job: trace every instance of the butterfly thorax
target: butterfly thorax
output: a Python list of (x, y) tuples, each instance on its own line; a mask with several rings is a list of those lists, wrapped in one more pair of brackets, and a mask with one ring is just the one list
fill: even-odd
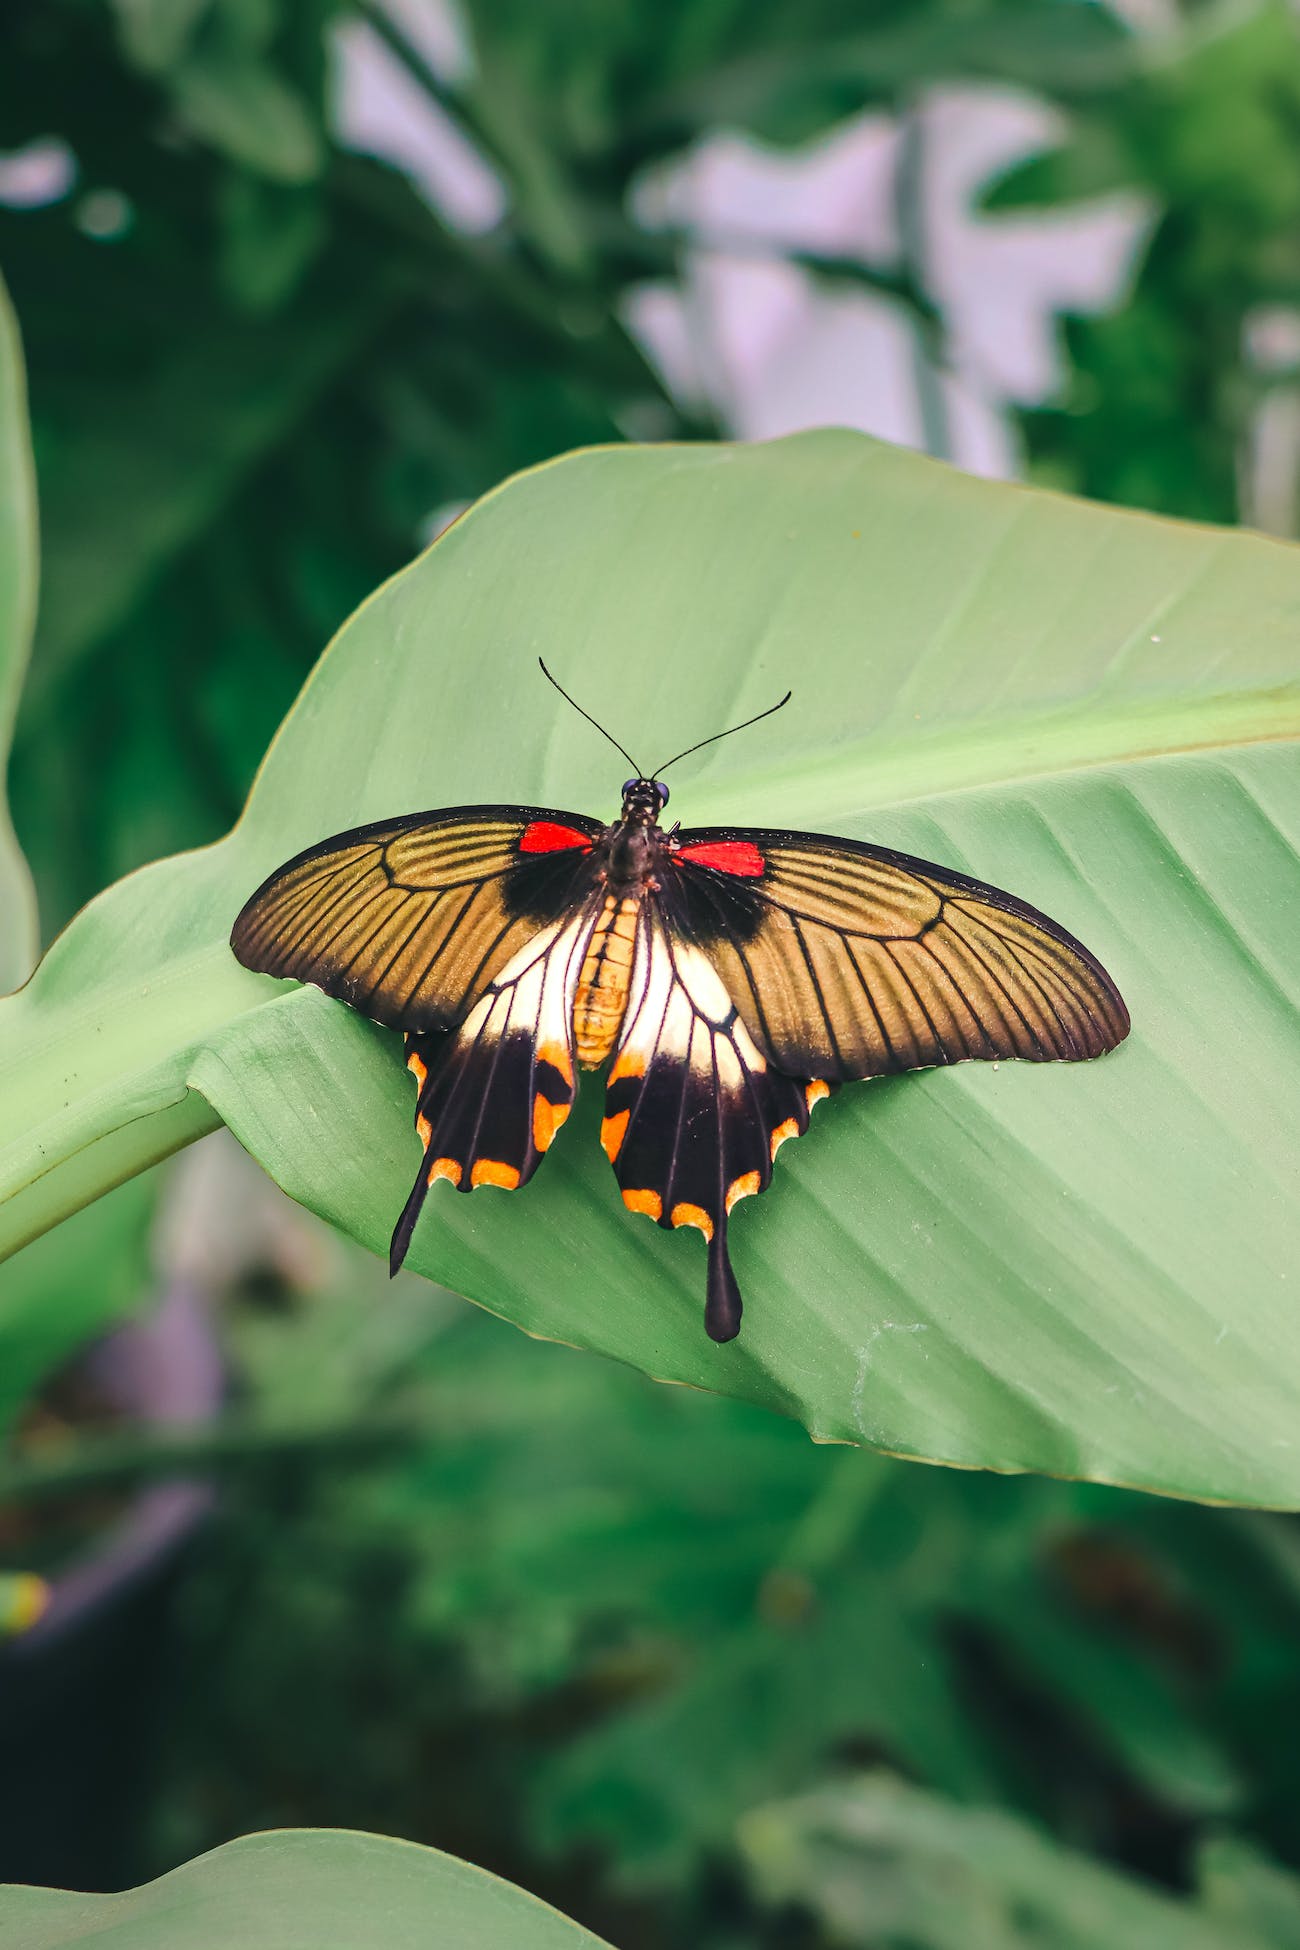
[(639, 895), (653, 876), (663, 842), (663, 835), (653, 818), (630, 817), (625, 816), (608, 829), (605, 839), (606, 858), (604, 868), (606, 883), (613, 892)]
[(574, 1034), (579, 1064), (584, 1068), (598, 1068), (613, 1051), (627, 1003), (641, 901), (652, 878), (663, 840), (650, 808), (625, 803), (623, 818), (605, 834), (604, 897), (590, 937), (579, 976), (574, 1005)]

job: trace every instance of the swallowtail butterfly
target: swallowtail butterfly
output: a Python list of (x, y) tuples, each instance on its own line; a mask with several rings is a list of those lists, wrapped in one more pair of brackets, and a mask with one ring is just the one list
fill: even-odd
[(861, 842), (778, 829), (664, 827), (666, 765), (627, 780), (615, 822), (538, 807), (472, 806), (393, 817), (323, 840), (278, 869), (246, 903), (232, 931), (234, 953), (247, 968), (311, 983), (404, 1035), (424, 1161), (391, 1240), (390, 1270), (400, 1267), (430, 1186), (515, 1188), (529, 1181), (572, 1109), (579, 1071), (609, 1064), (601, 1138), (627, 1207), (669, 1228), (695, 1227), (709, 1246), (705, 1327), (716, 1342), (736, 1336), (743, 1309), (726, 1239), (735, 1203), (768, 1187), (779, 1147), (806, 1131), (813, 1106), (844, 1082), (975, 1059), (1086, 1060), (1116, 1047), (1130, 1029), (1125, 1003), (1101, 963), (1064, 928), (1017, 897), (925, 860)]

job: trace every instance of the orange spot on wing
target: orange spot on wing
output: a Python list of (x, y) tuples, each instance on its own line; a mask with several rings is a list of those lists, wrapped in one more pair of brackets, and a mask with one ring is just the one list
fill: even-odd
[(714, 1229), (713, 1220), (704, 1210), (696, 1205), (684, 1202), (673, 1206), (670, 1216), (670, 1221), (673, 1227), (691, 1226), (700, 1230), (707, 1240), (711, 1240)]
[(611, 1162), (615, 1160), (622, 1143), (630, 1115), (629, 1109), (602, 1120), (600, 1139), (602, 1147)]
[(662, 1217), (662, 1201), (660, 1195), (652, 1190), (624, 1190), (622, 1194), (623, 1202), (628, 1209), (648, 1216), (657, 1222)]
[(611, 1084), (624, 1078), (641, 1078), (645, 1073), (646, 1063), (644, 1055), (630, 1048), (624, 1050), (616, 1059), (609, 1074), (608, 1082)]
[(520, 1171), (504, 1162), (481, 1158), (473, 1165), (471, 1173), (471, 1187), (491, 1185), (504, 1189), (515, 1189), (520, 1181)]
[(818, 1101), (830, 1095), (830, 1088), (827, 1082), (820, 1080), (814, 1080), (807, 1084), (805, 1094), (808, 1107), (810, 1111)]
[(417, 1114), (415, 1121), (416, 1129), (423, 1147), (427, 1151), (432, 1135), (432, 1127), (429, 1120), (422, 1114)]
[(774, 1160), (782, 1144), (788, 1140), (799, 1135), (799, 1126), (795, 1118), (789, 1118), (776, 1127), (771, 1134), (771, 1155)]
[(572, 1062), (568, 1048), (563, 1043), (547, 1042), (538, 1045), (537, 1054), (539, 1060), (548, 1062), (563, 1078), (571, 1087), (574, 1081)]
[(559, 1129), (569, 1115), (570, 1108), (569, 1104), (555, 1104), (539, 1094), (534, 1101), (532, 1125), (534, 1145), (539, 1152), (545, 1152)]
[(726, 1196), (726, 1208), (728, 1213), (740, 1199), (758, 1194), (761, 1189), (761, 1181), (759, 1172), (755, 1170), (742, 1175), (733, 1181), (728, 1188)]
[(421, 1056), (417, 1052), (413, 1051), (407, 1056), (406, 1067), (416, 1077), (418, 1088), (423, 1089), (428, 1074), (427, 1066)]
[(437, 1179), (447, 1179), (455, 1186), (459, 1186), (462, 1178), (462, 1167), (458, 1161), (448, 1158), (438, 1158), (429, 1169), (427, 1183), (431, 1186)]

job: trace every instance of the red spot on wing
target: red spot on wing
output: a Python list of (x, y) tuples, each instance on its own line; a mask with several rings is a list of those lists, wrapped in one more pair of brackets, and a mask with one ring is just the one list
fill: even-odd
[(524, 831), (519, 840), (520, 851), (526, 853), (541, 853), (575, 849), (590, 850), (592, 842), (588, 834), (572, 827), (553, 821), (540, 820), (532, 822)]
[(682, 847), (676, 856), (678, 860), (739, 876), (758, 877), (764, 873), (764, 859), (758, 847), (751, 841), (708, 842)]

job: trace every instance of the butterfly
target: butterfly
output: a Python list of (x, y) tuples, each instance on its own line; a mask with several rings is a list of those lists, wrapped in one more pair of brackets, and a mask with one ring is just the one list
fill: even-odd
[(805, 1132), (814, 1106), (845, 1082), (974, 1059), (1083, 1060), (1113, 1049), (1129, 1032), (1127, 1007), (1103, 965), (1070, 933), (1021, 899), (942, 866), (871, 844), (803, 832), (725, 827), (664, 830), (669, 787), (634, 764), (615, 822), (538, 807), (467, 806), (384, 819), (326, 839), (283, 865), (245, 903), (230, 939), (245, 967), (314, 984), (376, 1021), (403, 1031), (424, 1160), (391, 1239), (390, 1271), (400, 1268), (430, 1187), (515, 1189), (530, 1180), (573, 1107), (579, 1070), (608, 1065), (601, 1136), (626, 1206), (668, 1228), (695, 1227), (708, 1243), (705, 1330), (720, 1343), (738, 1334), (743, 1303), (728, 1251), (728, 1220), (737, 1201), (766, 1190), (780, 1146)]

